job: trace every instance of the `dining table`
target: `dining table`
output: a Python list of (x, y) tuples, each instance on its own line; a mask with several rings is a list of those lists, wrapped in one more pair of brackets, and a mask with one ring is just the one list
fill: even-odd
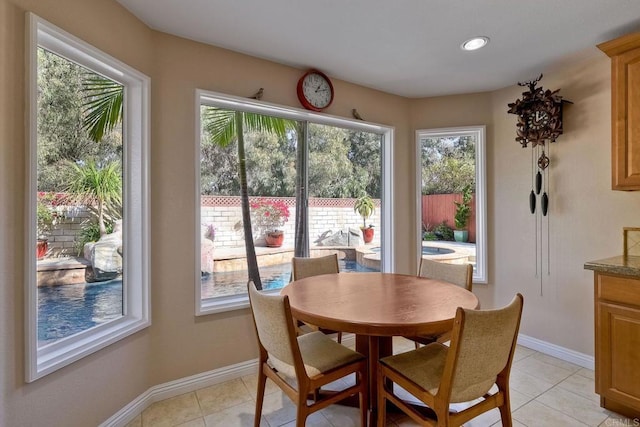
[(379, 359), (392, 354), (392, 337), (399, 336), (438, 335), (452, 330), (457, 307), (472, 309), (479, 308), (479, 300), (472, 292), (448, 282), (411, 275), (375, 272), (343, 272), (335, 274), (326, 274), (309, 277), (291, 282), (281, 290), (281, 295), (288, 295), (293, 317), (318, 327), (356, 334), (356, 350), (368, 357), (369, 377), (369, 398), (370, 424), (374, 426), (377, 416), (377, 364)]

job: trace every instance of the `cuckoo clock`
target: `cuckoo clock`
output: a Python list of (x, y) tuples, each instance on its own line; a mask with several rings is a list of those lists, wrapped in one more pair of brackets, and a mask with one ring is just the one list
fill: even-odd
[[(517, 114), (516, 135), (515, 139), (524, 148), (530, 144), (532, 148), (531, 161), (531, 181), (532, 189), (529, 195), (529, 205), (531, 213), (535, 215), (536, 241), (536, 275), (538, 271), (538, 264), (542, 270), (543, 225), (542, 217), (547, 217), (546, 227), (547, 233), (547, 257), (548, 259), (549, 231), (548, 221), (549, 199), (549, 186), (550, 146), (563, 132), (563, 103), (570, 103), (558, 95), (559, 89), (554, 91), (546, 90), (537, 86), (542, 77), (542, 73), (537, 79), (527, 82), (517, 84), (529, 89), (522, 93), (522, 98), (508, 104), (508, 113)], [(538, 248), (540, 252), (540, 259), (538, 260)], [(549, 268), (549, 258), (546, 266)], [(538, 196), (540, 201), (538, 210)]]

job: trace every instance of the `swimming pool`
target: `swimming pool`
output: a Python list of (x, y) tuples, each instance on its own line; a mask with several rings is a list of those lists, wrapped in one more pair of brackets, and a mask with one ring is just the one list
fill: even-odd
[(38, 288), (38, 344), (43, 345), (88, 329), (122, 316), (122, 279), (117, 279), (105, 282), (52, 286), (43, 286)]
[(446, 248), (441, 247), (429, 246), (423, 246), (422, 249), (422, 254), (425, 255), (435, 255), (450, 254), (455, 252), (454, 250)]
[[(98, 325), (122, 317), (123, 297), (122, 279), (103, 282), (38, 287), (38, 345), (41, 346), (86, 330)], [(246, 293), (247, 271), (224, 272), (202, 277), (202, 298), (206, 298)], [(291, 263), (261, 267), (260, 272), (264, 289), (280, 289), (290, 280)], [(359, 265), (354, 261), (339, 260), (340, 271), (375, 271)]]
[[(245, 293), (248, 276), (246, 269), (241, 271), (221, 272), (217, 272), (210, 275), (206, 275), (202, 277), (202, 281), (201, 294), (202, 298), (208, 298)], [(279, 289), (283, 287), (290, 281), (291, 273), (291, 263), (286, 263), (277, 265), (262, 267), (259, 268), (263, 289)], [(347, 260), (341, 259), (339, 262), (340, 271), (347, 272), (355, 272), (377, 271), (360, 265), (354, 260)]]
[[(450, 254), (455, 252), (454, 250), (446, 248), (434, 246), (422, 246), (422, 254), (425, 255), (437, 255)], [(372, 253), (373, 252), (377, 252), (376, 253), (381, 251), (381, 247), (375, 247), (370, 249)]]

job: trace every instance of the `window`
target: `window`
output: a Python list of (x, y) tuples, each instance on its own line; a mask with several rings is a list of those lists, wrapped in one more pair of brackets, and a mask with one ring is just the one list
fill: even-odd
[[(200, 149), (197, 154), (197, 198), (196, 239), (200, 254), (195, 267), (198, 272), (196, 284), (196, 312), (202, 314), (247, 307), (246, 285), (248, 277), (238, 170), (238, 140), (235, 127), (229, 135), (220, 130), (242, 115), (243, 143), (254, 247), (263, 289), (276, 291), (290, 281), (290, 261), (296, 246), (308, 256), (338, 253), (342, 270), (391, 271), (393, 263), (391, 245), (391, 145), (392, 129), (359, 121), (346, 120), (289, 108), (278, 107), (251, 100), (202, 91), (197, 92), (197, 104), (200, 114), (198, 124)], [(375, 205), (372, 215), (362, 218), (354, 210), (355, 199), (367, 194)], [(360, 227), (372, 225), (374, 230), (373, 242), (365, 244)], [(282, 125), (282, 130), (269, 128), (268, 123), (274, 120)], [(304, 193), (296, 194), (298, 188), (304, 188)]]
[(439, 261), (453, 263), (469, 262), (474, 266), (473, 279), (475, 283), (487, 283), (486, 199), (485, 150), (485, 127), (481, 126), (453, 128), (418, 130), (416, 147), (417, 173), (417, 211), (419, 238), (420, 244), (418, 250), (419, 256)]
[[(150, 325), (148, 246), (148, 131), (149, 79), (144, 75), (34, 15), (29, 13), (28, 85), (29, 125), (28, 183), (27, 264), (26, 302), (27, 348), (26, 379), (33, 381)], [(86, 102), (107, 100), (113, 111), (123, 113), (110, 127), (91, 135), (83, 123), (88, 113)], [(92, 242), (102, 235), (101, 241), (82, 246), (83, 241)]]

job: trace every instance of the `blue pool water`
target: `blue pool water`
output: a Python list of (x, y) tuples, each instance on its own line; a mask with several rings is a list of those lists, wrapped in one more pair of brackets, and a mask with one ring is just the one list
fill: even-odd
[(454, 252), (454, 250), (439, 247), (431, 246), (423, 246), (422, 249), (422, 254), (425, 255), (436, 255), (449, 254)]
[[(211, 275), (202, 276), (201, 296), (205, 298), (229, 295), (233, 295), (246, 292), (246, 285), (248, 278), (248, 274), (246, 270), (241, 271), (221, 272), (217, 272)], [(283, 264), (259, 268), (263, 289), (280, 289), (290, 281), (291, 273), (291, 263)], [(357, 272), (376, 271), (360, 265), (355, 261), (343, 260), (339, 260), (340, 271), (347, 272), (359, 271)]]
[[(433, 246), (422, 246), (422, 254), (425, 255), (436, 255), (449, 254), (454, 252), (454, 250), (446, 248)], [(380, 247), (377, 247), (370, 249), (373, 252), (380, 252), (381, 248)]]
[[(75, 284), (76, 285), (46, 286), (38, 288), (38, 342), (39, 346), (64, 338), (106, 322), (122, 317), (123, 295), (122, 279), (104, 282)], [(246, 292), (247, 270), (215, 274), (202, 277), (202, 298), (237, 294)], [(264, 289), (279, 289), (289, 282), (291, 273), (291, 263), (259, 268)], [(354, 261), (340, 260), (340, 271), (375, 271), (359, 265)]]
[(42, 345), (74, 334), (122, 316), (122, 279), (112, 280), (113, 281), (67, 285), (38, 287), (38, 344)]

